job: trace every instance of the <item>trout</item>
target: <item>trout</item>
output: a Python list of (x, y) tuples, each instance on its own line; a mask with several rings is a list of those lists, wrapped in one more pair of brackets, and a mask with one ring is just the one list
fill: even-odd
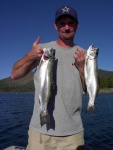
[(48, 104), (52, 94), (52, 90), (54, 85), (52, 84), (54, 84), (53, 75), (54, 64), (55, 56), (55, 49), (51, 48), (48, 49), (44, 48), (44, 52), (42, 56), (39, 64), (38, 77), (38, 81), (39, 95), (40, 111), (40, 125), (43, 126), (45, 124), (50, 124), (50, 118), (47, 107), (48, 107)]
[(100, 48), (94, 48), (92, 44), (88, 49), (86, 54), (85, 63), (84, 69), (85, 77), (85, 81), (87, 89), (87, 93), (89, 97), (89, 103), (88, 101), (87, 112), (90, 108), (91, 109), (95, 110), (95, 102), (96, 96), (99, 90), (98, 81), (98, 67), (97, 60), (99, 49)]

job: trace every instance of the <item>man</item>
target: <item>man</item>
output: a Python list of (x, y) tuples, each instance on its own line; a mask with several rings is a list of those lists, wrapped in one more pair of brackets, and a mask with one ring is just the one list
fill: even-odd
[(20, 60), (14, 65), (11, 76), (12, 79), (17, 79), (22, 77), (29, 73), (33, 68), (37, 67), (38, 71), (38, 64), (41, 57), (43, 53), (43, 48), (54, 48), (56, 51), (55, 57), (56, 59), (56, 85), (57, 87), (56, 92), (53, 92), (54, 95), (49, 104), (48, 109), (50, 116), (50, 124), (48, 127), (46, 124), (42, 126), (40, 124), (40, 117), (39, 104), (37, 84), (37, 70), (34, 75), (35, 91), (35, 100), (33, 113), (30, 124), (29, 129), (29, 138), (28, 143), (27, 150), (77, 150), (84, 149), (84, 131), (81, 118), (82, 96), (83, 90), (86, 91), (85, 81), (84, 76), (84, 65), (86, 52), (81, 48), (74, 43), (74, 38), (76, 31), (78, 27), (78, 21), (76, 9), (66, 6), (60, 8), (56, 11), (55, 18), (55, 25), (54, 23), (55, 28), (58, 32), (58, 39), (49, 43), (39, 44), (40, 40), (40, 37), (34, 42), (31, 50)]

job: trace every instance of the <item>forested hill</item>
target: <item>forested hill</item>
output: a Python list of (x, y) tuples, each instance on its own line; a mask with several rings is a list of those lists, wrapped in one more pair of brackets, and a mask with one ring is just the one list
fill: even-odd
[(98, 69), (98, 74), (100, 78), (104, 77), (109, 78), (109, 77), (113, 77), (113, 71), (108, 71), (100, 69)]
[[(24, 77), (20, 79), (14, 80), (13, 81), (10, 77), (0, 80), (0, 92), (34, 92), (34, 85), (33, 78), (34, 72), (31, 72)], [(102, 78), (108, 78), (112, 77), (113, 79), (113, 71), (107, 71), (99, 69), (98, 72), (100, 80)]]
[(14, 80), (13, 81), (10, 77), (0, 80), (0, 92), (30, 92), (34, 91), (34, 81), (33, 80), (34, 72), (31, 72), (22, 78)]

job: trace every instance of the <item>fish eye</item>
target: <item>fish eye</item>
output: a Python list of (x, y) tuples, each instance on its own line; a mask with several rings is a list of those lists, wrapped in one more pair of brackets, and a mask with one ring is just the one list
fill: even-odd
[(95, 55), (94, 49), (93, 51), (91, 51), (90, 55), (93, 56)]

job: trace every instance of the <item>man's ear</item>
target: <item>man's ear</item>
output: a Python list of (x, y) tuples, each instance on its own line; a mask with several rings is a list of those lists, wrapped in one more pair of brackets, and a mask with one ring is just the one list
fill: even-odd
[(54, 23), (54, 26), (57, 31), (58, 29), (56, 23)]

